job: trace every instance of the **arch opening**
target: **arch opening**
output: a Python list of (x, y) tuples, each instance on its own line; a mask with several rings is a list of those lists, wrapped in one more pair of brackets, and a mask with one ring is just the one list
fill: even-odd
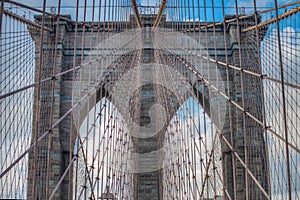
[[(218, 135), (214, 124), (206, 113), (203, 108), (195, 98), (189, 97), (178, 109), (169, 124), (165, 132), (162, 145), (167, 146), (166, 151), (163, 170), (161, 177), (163, 185), (163, 199), (182, 198), (192, 199), (207, 198), (222, 198), (223, 194), (223, 177), (222, 162), (221, 158), (222, 154), (220, 139)], [(183, 191), (179, 188), (190, 188), (190, 191)], [(184, 180), (180, 180), (183, 174), (185, 176)]]
[[(133, 150), (134, 146), (134, 142), (131, 137), (124, 119), (117, 109), (109, 99), (104, 96), (89, 112), (83, 121), (79, 130), (79, 136), (76, 140), (74, 147), (74, 151), (77, 158), (73, 167), (75, 173), (73, 176), (73, 198), (104, 198), (109, 196), (118, 199), (133, 199), (134, 193), (134, 175), (128, 172), (134, 165), (133, 160), (130, 154)], [(122, 176), (122, 180), (118, 178)]]

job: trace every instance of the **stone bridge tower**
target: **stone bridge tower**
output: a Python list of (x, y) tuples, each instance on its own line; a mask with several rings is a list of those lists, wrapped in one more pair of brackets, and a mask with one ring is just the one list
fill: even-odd
[[(268, 173), (266, 151), (263, 130), (250, 118), (244, 118), (243, 111), (238, 109), (229, 102), (226, 103), (225, 123), (221, 131), (224, 137), (231, 141), (233, 148), (238, 151), (233, 152), (226, 144), (222, 143), (222, 156), (224, 185), (233, 199), (245, 199), (246, 191), (246, 180), (250, 181), (248, 185), (251, 199), (263, 199), (263, 196), (253, 182), (246, 178), (245, 169), (238, 160), (233, 158), (235, 153), (245, 162), (245, 154), (247, 153), (249, 171), (255, 172), (254, 176), (259, 180), (261, 185), (268, 191)], [(226, 62), (235, 66), (243, 65), (243, 69), (247, 69), (260, 73), (258, 59), (247, 60), (249, 51), (245, 51), (245, 46), (240, 46), (237, 34), (241, 34), (242, 45), (246, 45), (250, 37), (237, 32), (237, 24), (233, 22), (225, 26), (217, 25), (215, 30), (209, 29), (197, 29), (198, 37), (192, 32), (183, 33), (209, 48), (205, 49), (209, 55), (218, 55), (212, 59), (218, 60), (213, 65), (218, 65), (218, 69), (221, 75), (221, 79), (225, 81), (229, 79), (229, 84), (225, 85), (225, 91), (229, 91), (230, 97), (245, 108), (250, 110), (254, 106), (258, 112), (254, 114), (258, 119), (262, 118), (262, 92), (258, 86), (260, 79), (256, 79), (237, 70), (220, 66), (218, 62)], [(56, 55), (50, 54), (54, 49), (55, 32), (45, 32), (44, 41), (40, 41), (40, 32), (30, 28), (36, 47), (36, 74), (41, 73), (45, 77), (53, 71), (57, 73), (72, 69), (75, 61), (76, 66), (81, 64), (81, 55), (88, 56), (90, 52), (90, 40), (96, 40), (97, 34), (101, 34), (99, 38), (106, 38), (129, 29), (137, 28), (133, 15), (129, 22), (117, 22), (122, 24), (120, 29), (91, 34), (88, 28), (78, 27), (77, 39), (75, 36), (75, 24), (71, 22), (62, 22), (57, 26), (59, 38)], [(70, 156), (69, 143), (74, 144), (75, 140), (70, 142), (70, 131), (74, 133), (77, 129), (70, 130), (72, 119), (70, 114), (60, 125), (56, 126), (51, 133), (51, 141), (41, 143), (38, 147), (38, 157), (41, 161), (34, 167), (34, 153), (29, 153), (29, 163), (28, 188), (32, 188), (34, 181), (36, 186), (35, 190), (28, 190), (28, 199), (32, 199), (32, 195), (34, 191), (39, 199), (44, 199), (47, 192), (42, 189), (46, 185), (45, 181), (47, 174), (46, 168), (47, 162), (47, 146), (51, 145), (50, 159), (51, 165), (48, 175), (50, 181), (48, 190), (52, 191), (68, 165)], [(70, 110), (72, 102), (72, 72), (55, 79), (53, 114), (55, 121)], [(136, 174), (136, 199), (162, 199), (162, 176), (159, 170), (154, 172)], [(35, 107), (40, 102), (40, 110), (39, 130), (33, 130), (41, 136), (49, 127), (50, 123), (48, 117), (51, 100), (51, 84), (41, 83), (41, 100), (37, 103), (37, 95), (35, 95)], [(140, 100), (140, 111), (137, 117), (141, 126), (149, 123), (148, 109), (158, 101), (155, 95), (158, 90), (154, 84), (141, 88), (140, 92), (151, 95), (140, 95), (145, 97)], [(145, 35), (141, 54), (143, 63), (153, 63), (155, 52), (160, 50), (153, 48), (151, 39)], [(154, 150), (159, 146), (159, 136), (137, 140), (139, 152)], [(72, 182), (67, 175), (55, 196), (58, 199), (68, 199), (68, 188)], [(142, 15), (145, 28), (145, 34), (151, 34), (151, 28), (156, 15)], [(208, 93), (202, 93), (203, 98), (197, 100), (204, 107), (214, 103), (209, 101), (207, 97)], [(173, 29), (172, 24), (163, 16), (160, 24), (161, 28)], [(39, 60), (41, 42), (43, 42), (43, 53), (55, 56), (55, 58), (44, 57), (43, 61)], [(74, 40), (80, 41), (84, 32), (84, 49), (79, 41), (74, 52)], [(188, 26), (186, 22), (179, 22), (178, 31), (183, 27)], [(239, 26), (249, 26), (252, 20), (244, 21)], [(47, 18), (46, 25), (53, 26), (53, 19)], [(258, 53), (253, 50), (252, 58), (258, 58)], [(194, 23), (195, 27), (204, 26), (204, 23)], [(41, 16), (35, 16), (36, 21), (41, 21)], [(167, 56), (169, 52), (162, 52), (161, 56)], [(188, 63), (192, 67), (200, 63)], [(242, 87), (244, 94), (244, 102), (242, 98)], [(140, 158), (139, 162), (147, 162)], [(204, 110), (209, 114), (213, 111)], [(192, 74), (191, 70), (186, 72), (188, 74)], [(178, 55), (179, 59), (185, 55)], [(76, 59), (73, 58), (76, 51)], [(213, 42), (216, 38), (215, 47)], [(39, 62), (44, 64), (40, 67)], [(227, 69), (230, 75), (227, 76)], [(246, 146), (243, 141), (247, 141)], [(168, 65), (171, 63), (162, 63)], [(34, 142), (35, 134), (32, 140)], [(237, 197), (234, 191), (238, 193)]]

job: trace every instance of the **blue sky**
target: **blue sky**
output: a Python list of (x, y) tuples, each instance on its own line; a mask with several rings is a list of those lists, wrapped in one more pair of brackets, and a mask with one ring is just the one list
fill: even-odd
[[(202, 1), (194, 0), (181, 0), (181, 6), (184, 5), (188, 6), (188, 8), (180, 8), (181, 15), (175, 19), (183, 20), (188, 21), (192, 21), (194, 18), (196, 22), (200, 19), (202, 21), (222, 21), (223, 17), (222, 0), (209, 0), (205, 1), (201, 0)], [(238, 8), (239, 12), (244, 7), (246, 14), (250, 14), (254, 13), (253, 5), (253, 1), (239, 0), (238, 3)], [(225, 15), (236, 15), (236, 7), (235, 0), (224, 0), (225, 10)], [(274, 0), (262, 0), (257, 2), (257, 10), (263, 10), (275, 7)], [(283, 5), (294, 1), (296, 0), (278, 0), (278, 5)], [(174, 9), (167, 9), (170, 15), (169, 18), (174, 18)], [(174, 5), (170, 0), (168, 5)], [(284, 10), (283, 9), (278, 12), (283, 14)], [(264, 19), (268, 19), (272, 16), (270, 15)], [(214, 14), (214, 20), (213, 17), (213, 12)], [(275, 16), (275, 14), (272, 15)]]
[[(181, 6), (186, 6), (191, 7), (185, 9), (181, 8), (181, 15), (176, 18), (174, 8), (170, 9), (166, 9), (166, 13), (170, 14), (169, 19), (177, 19), (190, 21), (194, 19), (204, 21), (212, 21), (212, 16), (213, 10), (211, 9), (213, 0), (206, 0), (206, 10), (204, 10), (204, 0), (181, 0)], [(73, 19), (75, 20), (76, 6), (76, 0), (62, 0), (61, 3), (62, 7), (61, 14), (71, 14)], [(222, 0), (214, 0), (214, 5), (215, 21), (222, 21)], [(246, 12), (247, 13), (253, 13), (253, 0), (238, 0), (238, 8), (244, 7)], [(111, 5), (116, 4), (117, 0), (95, 0), (94, 2), (96, 7), (95, 10), (94, 20), (98, 19), (99, 5), (105, 6), (104, 4), (108, 5), (111, 1)], [(269, 8), (274, 7), (274, 0), (257, 0), (257, 4), (258, 10), (261, 10)], [(225, 14), (235, 14), (235, 0), (224, 0), (226, 9), (225, 10)], [(137, 0), (138, 6), (155, 6), (160, 4), (161, 0)], [(86, 2), (88, 7), (87, 10), (87, 21), (92, 21), (92, 10), (93, 0), (87, 0)], [(43, 1), (39, 0), (27, 0), (25, 4), (33, 6), (42, 9)], [(50, 11), (50, 7), (57, 7), (58, 4), (58, 0), (47, 0), (47, 10)], [(80, 17), (79, 15), (80, 20), (83, 20), (84, 6), (85, 0), (80, 0), (79, 2), (80, 10), (79, 8)], [(281, 5), (286, 4), (291, 2), (295, 2), (295, 0), (278, 0), (278, 4)], [(178, 0), (169, 0), (167, 6), (172, 6), (175, 4), (172, 2), (178, 2)], [(102, 21), (104, 18), (104, 10), (103, 7), (100, 11)], [(24, 3), (24, 0), (15, 0), (21, 3)], [(140, 11), (144, 11), (146, 8), (139, 8)], [(198, 13), (198, 7), (200, 7), (200, 16)], [(131, 11), (130, 5), (129, 5), (128, 11)], [(283, 13), (284, 9), (279, 12)], [(194, 6), (194, 13), (192, 7), (192, 6)], [(204, 14), (206, 11), (206, 17)]]
[[(202, 0), (199, 6), (203, 8), (200, 9), (200, 15), (198, 15), (198, 9), (193, 10), (195, 14), (193, 15), (192, 9), (187, 9), (184, 11), (182, 11), (182, 15), (179, 16), (179, 19), (190, 20), (199, 19), (203, 21), (205, 20), (205, 17), (208, 21), (212, 21), (212, 11), (211, 7), (212, 1), (208, 0), (206, 3), (207, 7), (206, 11), (208, 15), (204, 16), (203, 1)], [(61, 12), (63, 14), (71, 14), (73, 19), (75, 19), (75, 14), (76, 8), (71, 6), (76, 6), (74, 2), (77, 2), (74, 0), (62, 0), (62, 4), (63, 8)], [(257, 0), (257, 5), (260, 10), (272, 7), (274, 7), (274, 0)], [(282, 21), (281, 26), (282, 30), (288, 27), (292, 27), (295, 33), (292, 34), (299, 34), (300, 27), (300, 23), (290, 24), (289, 21)], [(240, 7), (245, 7), (247, 13), (253, 13), (253, 8), (252, 10), (253, 2), (251, 1), (243, 0), (238, 2)], [(222, 20), (222, 13), (220, 8), (216, 8), (221, 6), (221, 0), (215, 0), (215, 20), (219, 21)], [(225, 0), (226, 7), (227, 5), (226, 13), (229, 14), (229, 13), (234, 14), (235, 12), (235, 0)], [(26, 0), (25, 4), (37, 7), (41, 9), (42, 5), (42, 0)], [(52, 6), (56, 8), (58, 0), (48, 0), (47, 7), (48, 5), (48, 12)], [(84, 19), (83, 18), (83, 11), (84, 1), (82, 0), (80, 2), (80, 20)], [(90, 21), (92, 20), (92, 9), (87, 7), (87, 20)], [(148, 0), (138, 0), (138, 4), (141, 6), (145, 6), (148, 5)], [(294, 1), (288, 0), (278, 0), (279, 5), (285, 4)], [(187, 103), (193, 104), (196, 109), (195, 110), (199, 111), (200, 107), (197, 107), (197, 102), (191, 100)], [(182, 5), (188, 5), (187, 2), (188, 2), (192, 5), (193, 0), (181, 0)], [(271, 59), (277, 56), (277, 53), (273, 51), (269, 52), (269, 54)], [(149, 5), (152, 6), (156, 5), (157, 1), (149, 0)], [(274, 13), (270, 13), (272, 14), (264, 15), (265, 19), (271, 18)], [(95, 20), (98, 19), (99, 10), (96, 9)], [(271, 35), (272, 31), (276, 27), (271, 27), (267, 35)], [(87, 5), (91, 6), (93, 1), (91, 0), (87, 0)], [(95, 5), (99, 5), (101, 0), (95, 0)], [(101, 11), (102, 20), (104, 17), (104, 9), (99, 11)], [(296, 43), (294, 49), (299, 48), (299, 43)], [(297, 15), (297, 22), (300, 22), (300, 15)], [(275, 42), (270, 39), (269, 43), (272, 47), (274, 45), (270, 42)], [(104, 5), (105, 1), (106, 0), (102, 0), (100, 5)], [(296, 67), (299, 67), (300, 62), (296, 61), (293, 63), (298, 63)], [(294, 36), (299, 42), (300, 36)], [(290, 45), (290, 42), (285, 42), (285, 46)], [(24, 0), (16, 0), (21, 3), (24, 3)], [(268, 66), (274, 69), (279, 66)], [(181, 113), (179, 117), (184, 118), (183, 113)], [(286, 10), (282, 9), (279, 13), (283, 13)], [(198, 4), (196, 3), (193, 5), (197, 8)], [(292, 59), (299, 59), (299, 56)], [(270, 118), (270, 122), (271, 121), (276, 119)], [(272, 87), (268, 89), (272, 92)], [(296, 99), (300, 97), (297, 94)], [(293, 80), (288, 80), (286, 81), (290, 82)], [(131, 11), (131, 8), (126, 8)], [(195, 3), (199, 1), (194, 0)], [(282, 35), (285, 34), (283, 30)], [(266, 47), (266, 49), (272, 49), (267, 47)], [(298, 82), (300, 79), (296, 78)], [(292, 111), (290, 110), (291, 115), (292, 115)], [(232, 9), (228, 7), (233, 7)], [(173, 12), (168, 12), (171, 14)], [(276, 116), (276, 113), (273, 114)], [(276, 70), (277, 72), (280, 70)], [(269, 108), (273, 110), (273, 108)], [(109, 2), (109, 0), (106, 1)], [(291, 31), (288, 32), (291, 33)], [(300, 170), (300, 164), (299, 167)]]

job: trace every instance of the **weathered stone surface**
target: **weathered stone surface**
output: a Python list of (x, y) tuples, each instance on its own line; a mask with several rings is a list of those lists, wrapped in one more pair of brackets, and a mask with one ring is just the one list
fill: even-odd
[[(81, 63), (81, 54), (88, 56), (91, 48), (90, 44), (98, 44), (106, 38), (130, 28), (137, 28), (133, 15), (130, 22), (122, 22), (124, 29), (111, 32), (92, 33), (88, 31), (83, 33), (80, 26), (76, 39), (74, 32), (75, 24), (63, 22), (59, 25), (59, 37), (57, 55), (51, 53), (55, 47), (52, 42), (55, 37), (55, 33), (45, 33), (43, 44), (44, 52), (44, 58), (43, 65), (39, 67), (40, 49), (40, 32), (31, 29), (31, 33), (36, 45), (36, 73), (35, 80), (38, 81), (38, 75), (41, 69), (42, 77), (47, 77), (52, 74), (67, 70)], [(48, 147), (48, 140), (51, 139), (49, 188), (51, 193), (69, 164), (69, 157), (73, 155), (69, 146), (74, 145), (75, 137), (75, 127), (71, 127), (72, 118), (68, 116), (51, 132), (50, 137), (38, 145), (37, 154), (40, 162), (36, 171), (34, 173), (34, 153), (29, 153), (28, 186), (28, 199), (32, 199), (33, 195), (32, 185), (36, 185), (35, 196), (40, 199), (45, 199), (46, 195), (45, 187)], [(231, 144), (241, 159), (246, 161), (248, 167), (268, 192), (266, 157), (266, 151), (262, 128), (256, 123), (227, 101), (225, 123), (222, 130), (223, 135)], [(217, 55), (217, 59), (224, 62), (227, 54), (229, 63), (236, 66), (243, 65), (243, 68), (259, 72), (258, 64), (240, 58), (246, 57), (243, 50), (240, 56), (238, 48), (237, 31), (236, 24), (232, 23), (225, 28), (226, 36), (224, 39), (224, 25), (216, 26), (216, 36), (211, 29), (187, 33), (186, 34), (193, 38), (211, 55)], [(34, 113), (40, 113), (38, 130), (33, 130), (32, 144), (35, 140), (37, 132), (37, 138), (48, 130), (51, 122), (49, 113), (52, 107), (53, 122), (57, 120), (71, 108), (73, 83), (71, 72), (54, 81), (54, 102), (51, 106), (52, 90), (51, 84), (42, 84), (41, 93), (40, 109), (37, 110), (38, 103), (37, 88), (35, 88), (35, 96)], [(226, 87), (224, 92), (229, 94), (230, 98), (242, 106), (243, 100), (245, 109), (250, 110), (252, 105), (256, 105), (256, 113), (251, 113), (261, 120), (261, 94), (259, 86), (259, 78), (255, 79), (232, 69), (228, 69), (229, 88)], [(246, 180), (244, 167), (234, 156), (230, 148), (222, 141), (222, 154), (224, 186), (232, 197), (236, 199), (245, 199), (246, 191)], [(143, 200), (148, 200), (162, 199), (162, 176), (161, 171), (157, 170), (152, 172), (138, 174), (136, 178), (136, 199)], [(140, 110), (139, 116), (135, 116), (135, 120), (139, 122), (140, 126), (145, 126), (151, 122), (148, 114), (149, 108), (158, 101), (157, 96), (160, 90), (151, 85), (144, 87), (140, 90), (141, 100), (139, 105), (134, 105), (134, 110)], [(159, 146), (163, 137), (162, 135), (137, 140), (137, 152), (148, 152), (155, 151)], [(154, 51), (150, 39), (146, 37), (144, 41), (143, 58), (144, 64), (153, 62)], [(67, 175), (55, 196), (55, 199), (67, 199), (69, 190), (69, 176)], [(264, 199), (253, 182), (247, 184), (249, 188), (249, 199)], [(160, 164), (154, 154), (152, 159), (140, 157), (137, 162), (141, 168), (151, 161), (153, 166)], [(208, 65), (215, 66), (215, 63), (209, 63), (203, 59), (203, 63), (193, 63), (195, 68), (205, 75)], [(218, 99), (204, 100), (199, 97), (199, 102), (204, 108), (206, 112), (212, 116), (208, 106)], [(217, 65), (222, 80), (227, 81), (227, 69), (223, 66)], [(144, 16), (145, 26), (152, 26), (155, 15)], [(172, 28), (171, 23), (163, 18), (160, 26), (166, 28)], [(180, 73), (189, 78), (193, 76), (186, 70)], [(181, 23), (179, 27), (184, 28), (190, 24)], [(180, 56), (184, 58), (188, 54), (181, 52)], [(82, 81), (88, 81), (87, 77), (83, 76)], [(74, 52), (77, 58), (73, 64)], [(242, 40), (247, 40), (247, 37), (242, 35)], [(74, 40), (78, 43), (74, 50)], [(85, 34), (84, 39), (82, 45), (82, 34)], [(96, 77), (95, 83), (102, 77)], [(107, 92), (111, 86), (105, 86)], [(83, 88), (82, 93), (86, 92), (87, 88)], [(203, 97), (209, 95), (204, 91)], [(253, 52), (253, 56), (257, 56), (257, 52)], [(111, 52), (101, 52), (105, 55)], [(84, 52), (80, 51), (84, 45)], [(121, 61), (118, 66), (123, 66)], [(38, 16), (36, 20), (42, 20)], [(197, 53), (200, 49), (194, 49)], [(32, 122), (36, 124), (36, 119)], [(54, 65), (54, 56), (56, 60)], [(71, 168), (70, 173), (73, 173)]]

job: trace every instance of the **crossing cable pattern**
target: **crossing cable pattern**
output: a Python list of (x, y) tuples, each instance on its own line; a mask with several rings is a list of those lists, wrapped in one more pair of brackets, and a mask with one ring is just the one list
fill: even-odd
[[(169, 0), (160, 2), (156, 5), (142, 5), (157, 8), (148, 16), (139, 14), (140, 2), (127, 0), (77, 0), (73, 10), (66, 6), (65, 1), (59, 0), (50, 3), (45, 0), (38, 8), (15, 1), (1, 1), (1, 41), (0, 110), (1, 114), (0, 153), (0, 198), (60, 199), (124, 199), (145, 198), (145, 193), (154, 199), (206, 199), (210, 198), (241, 199), (299, 199), (300, 195), (299, 104), (299, 52), (300, 48), (299, 1), (282, 5), (275, 0), (270, 8), (260, 8), (255, 0), (246, 8), (242, 2), (230, 1)], [(153, 177), (160, 183), (144, 187), (142, 178), (149, 175), (143, 160), (144, 142), (140, 137), (151, 125), (151, 120), (156, 128), (154, 132), (158, 134), (157, 142), (151, 150), (157, 150), (157, 159), (150, 160), (151, 169), (160, 171)], [(154, 116), (148, 107), (153, 104), (161, 104), (165, 114), (153, 109)], [(152, 84), (142, 85), (146, 78)], [(154, 25), (155, 29), (141, 28)], [(152, 62), (151, 68), (144, 63)], [(160, 128), (159, 120), (165, 122)]]
[[(10, 15), (2, 15), (1, 40), (1, 96), (9, 92), (33, 83), (35, 62), (34, 61), (34, 44), (31, 38), (26, 25), (19, 21), (15, 20)], [(29, 147), (31, 139), (31, 134), (33, 114), (32, 110), (33, 102), (33, 88), (20, 92), (1, 100), (1, 134), (0, 138), (1, 143), (0, 147), (1, 157), (1, 172), (7, 168), (15, 159)], [(28, 164), (28, 159), (23, 159), (15, 165), (13, 169), (8, 172), (6, 176), (1, 178), (1, 198), (9, 197), (11, 193), (16, 198), (23, 198), (17, 194), (21, 194), (25, 193), (27, 189), (25, 182)], [(22, 74), (26, 74), (26, 76), (22, 76)]]
[[(256, 59), (252, 60), (255, 56), (260, 54), (255, 53), (260, 46), (259, 41), (264, 39), (267, 40), (265, 36), (266, 32), (265, 28), (266, 24), (271, 23), (275, 23), (277, 20), (272, 19), (267, 23), (260, 26), (253, 26), (253, 29), (245, 29), (245, 32), (252, 30), (252, 33), (247, 33), (247, 40), (253, 38), (251, 42), (243, 40), (243, 36), (239, 36), (237, 42), (239, 47), (239, 63), (232, 65), (227, 60), (228, 55), (226, 53), (226, 62), (220, 61), (217, 57), (215, 52), (215, 58), (209, 58), (209, 56), (197, 51), (197, 49), (193, 50), (188, 49), (185, 47), (177, 46), (182, 50), (188, 53), (202, 58), (205, 59), (213, 65), (218, 65), (221, 67), (227, 67), (227, 68), (242, 72), (241, 77), (242, 77), (241, 81), (242, 93), (242, 102), (236, 102), (235, 99), (232, 99), (230, 93), (226, 94), (226, 91), (223, 91), (210, 82), (212, 81), (207, 78), (200, 75), (204, 72), (194, 71), (194, 73), (199, 75), (199, 78), (208, 84), (218, 92), (221, 96), (226, 98), (233, 106), (242, 111), (244, 116), (240, 115), (243, 119), (245, 124), (246, 118), (250, 118), (250, 120), (256, 123), (260, 124), (261, 128), (266, 130), (270, 135), (266, 135), (267, 138), (277, 136), (276, 141), (280, 140), (281, 145), (286, 145), (287, 152), (290, 147), (296, 152), (295, 157), (292, 158), (293, 162), (297, 162), (297, 157), (296, 155), (299, 150), (296, 146), (298, 145), (293, 145), (292, 142), (288, 142), (285, 137), (280, 136), (281, 131), (276, 132), (273, 128), (273, 126), (266, 126), (261, 118), (261, 121), (257, 115), (256, 117), (257, 111), (261, 112), (262, 108), (258, 107), (256, 113), (253, 105), (249, 108), (247, 108), (245, 103), (246, 99), (243, 95), (243, 91), (245, 92), (251, 88), (245, 89), (248, 85), (249, 88), (249, 83), (246, 82), (250, 81), (257, 79), (256, 77), (260, 78), (264, 81), (257, 81), (257, 83), (261, 82), (262, 83), (261, 87), (265, 87), (265, 80), (270, 80), (271, 82), (276, 84), (281, 82), (279, 77), (275, 79), (271, 76), (266, 75), (259, 71), (258, 65), (261, 62), (268, 57), (263, 54), (269, 50), (264, 49), (260, 49), (262, 52), (261, 58)], [(286, 163), (280, 167), (279, 167), (281, 172), (275, 175), (271, 176), (271, 182), (274, 183), (272, 191), (276, 194), (274, 197), (279, 198), (298, 198), (297, 192), (291, 192), (291, 190), (297, 191), (297, 186), (290, 183), (294, 178), (294, 182), (296, 182), (298, 175), (296, 174), (286, 176), (285, 172), (286, 173), (290, 173), (288, 168), (290, 168), (290, 162), (288, 158)], [(203, 29), (206, 31), (214, 31), (219, 27), (214, 23), (208, 24), (210, 25), (205, 24), (196, 29), (192, 27), (195, 24), (191, 23), (187, 23), (185, 27), (188, 27), (187, 31), (194, 31), (198, 29)], [(246, 155), (243, 162), (240, 158), (237, 151), (236, 157), (242, 164), (246, 171), (251, 167), (251, 162), (253, 162), (253, 154), (249, 150), (245, 148), (245, 152), (251, 159), (250, 158), (247, 164), (247, 157)], [(245, 182), (247, 183), (253, 180), (263, 193), (266, 198), (272, 198), (268, 196), (266, 191), (263, 191), (263, 187), (258, 182), (253, 174), (257, 173), (252, 169), (247, 172), (251, 176), (248, 178), (246, 174), (246, 178), (251, 179)], [(185, 7), (179, 12), (183, 12), (182, 16), (187, 16), (188, 20), (196, 18), (190, 15), (196, 14), (190, 10), (194, 10), (194, 3), (191, 3), (191, 6), (187, 8)], [(284, 177), (293, 177), (282, 181), (286, 183), (281, 185), (284, 185), (288, 187), (280, 186), (281, 187), (278, 191), (278, 185), (274, 185), (279, 182), (272, 181), (275, 177), (279, 178)], [(297, 16), (293, 15), (290, 16), (286, 14), (282, 14), (284, 15), (277, 16), (277, 19), (281, 19), (282, 24), (287, 17), (292, 21), (297, 21)], [(289, 30), (296, 34), (293, 36), (297, 39), (297, 34), (295, 29), (290, 27), (295, 27), (292, 22), (291, 25), (287, 25), (287, 23), (282, 25), (283, 27), (287, 27), (285, 31)], [(297, 88), (297, 84), (292, 85), (289, 81), (282, 81), (283, 86), (288, 87)], [(284, 64), (282, 67), (289, 68), (294, 70), (297, 69), (297, 66), (292, 66), (288, 64)], [(264, 67), (269, 66), (274, 66), (273, 62), (268, 62), (261, 66), (264, 71)], [(169, 38), (165, 37), (158, 42), (158, 44), (162, 44), (167, 42)], [(272, 107), (271, 105), (275, 101), (269, 97), (267, 102), (273, 102), (265, 105), (267, 107)], [(222, 137), (230, 148), (232, 148), (233, 144), (232, 142), (230, 145), (230, 141), (226, 141), (226, 138)], [(282, 119), (273, 119), (276, 121), (280, 120), (281, 121), (279, 126), (284, 127), (284, 123), (282, 123)], [(281, 98), (278, 103), (281, 110), (283, 101)], [(249, 141), (244, 140), (245, 144), (247, 142), (251, 144), (256, 140), (252, 141), (251, 136)], [(270, 168), (271, 173), (276, 173), (273, 165)], [(297, 116), (294, 120), (290, 120), (291, 123), (296, 124), (298, 119), (297, 120)], [(251, 192), (249, 195), (250, 188), (247, 195), (246, 193), (246, 197), (252, 199)], [(297, 133), (297, 128), (291, 133), (287, 135), (292, 135)], [(238, 11), (235, 19), (239, 23)], [(293, 61), (291, 62), (296, 62), (297, 58), (291, 56)], [(294, 9), (290, 12), (297, 13), (297, 9)], [(244, 131), (251, 135), (251, 131), (250, 134), (244, 126)], [(267, 118), (274, 115), (267, 113), (271, 115), (266, 115), (266, 119)], [(298, 46), (297, 42), (295, 40), (293, 45)], [(277, 95), (273, 95), (273, 98), (280, 94), (279, 89)], [(175, 11), (170, 10), (169, 12), (174, 14)], [(275, 32), (273, 29), (273, 34), (277, 35), (275, 28)], [(264, 159), (263, 157), (259, 157), (260, 161)], [(180, 25), (173, 23), (175, 27)], [(171, 189), (170, 191), (174, 192), (176, 189)], [(174, 43), (171, 39), (169, 44), (171, 43), (174, 44)], [(271, 55), (272, 54), (276, 55), (276, 53), (272, 51)], [(273, 151), (273, 157), (275, 153), (278, 156), (278, 152), (274, 153)], [(195, 33), (199, 37), (200, 33)], [(269, 67), (268, 72), (272, 71)], [(263, 94), (266, 95), (270, 93), (268, 92)], [(274, 143), (270, 144), (273, 148)], [(244, 20), (239, 22), (245, 23)], [(205, 5), (203, 9), (205, 13)], [(214, 43), (216, 43), (216, 39), (214, 39)], [(259, 89), (255, 92), (259, 93)], [(273, 161), (271, 163), (279, 163)], [(241, 47), (249, 47), (247, 48), (240, 48)], [(296, 169), (295, 164), (293, 169)], [(256, 27), (257, 32), (254, 31)], [(225, 44), (226, 44), (226, 39), (224, 40)], [(279, 61), (277, 64), (279, 68)], [(190, 16), (185, 15), (188, 13)], [(259, 155), (254, 156), (257, 158)], [(256, 17), (256, 23), (258, 22)], [(207, 45), (206, 48), (210, 48)], [(252, 149), (253, 152), (256, 149)], [(176, 21), (175, 19), (171, 21)], [(275, 149), (280, 149), (279, 147)], [(276, 166), (277, 170), (279, 168)], [(226, 38), (226, 35), (223, 36)], [(259, 29), (258, 31), (258, 27), (260, 27)], [(281, 45), (277, 45), (277, 47)], [(280, 71), (279, 69), (278, 67), (278, 71)], [(287, 113), (284, 115), (288, 115)], [(257, 196), (254, 198), (258, 198)], [(198, 10), (199, 13), (199, 7)], [(216, 51), (216, 45), (215, 48)], [(247, 188), (246, 191), (247, 194)], [(226, 194), (226, 192), (223, 193)], [(176, 7), (178, 6), (173, 6)], [(206, 21), (208, 20), (203, 20)], [(225, 21), (224, 24), (225, 26)], [(225, 35), (225, 30), (224, 33)], [(297, 54), (292, 54), (295, 55)], [(251, 86), (251, 81), (250, 83)], [(277, 194), (282, 194), (280, 195)]]

